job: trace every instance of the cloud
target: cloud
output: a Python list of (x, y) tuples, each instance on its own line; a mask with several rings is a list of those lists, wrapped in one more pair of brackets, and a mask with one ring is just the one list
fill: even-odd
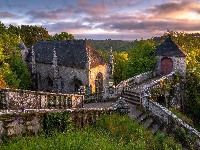
[(75, 21), (77, 22), (61, 22), (50, 24), (48, 24), (43, 26), (49, 30), (47, 31), (52, 31), (51, 34), (59, 33), (63, 31), (70, 33), (80, 33), (80, 31), (87, 30), (93, 29), (92, 28), (92, 27), (87, 25), (83, 25), (81, 22)]
[[(168, 29), (170, 30), (181, 31), (199, 31), (200, 29), (200, 19), (193, 18), (187, 16), (184, 16), (179, 18), (171, 14), (182, 14), (183, 12), (187, 13), (192, 12), (196, 12), (198, 11), (193, 8), (200, 8), (198, 3), (188, 1), (184, 0), (185, 1), (177, 2), (170, 2), (159, 5), (155, 5), (154, 7), (150, 7), (148, 8), (144, 11), (135, 11), (135, 13), (120, 13), (112, 14), (108, 16), (104, 17), (100, 16), (96, 17), (86, 17), (82, 20), (91, 24), (96, 24), (95, 27), (96, 28), (102, 29), (106, 31), (114, 31), (119, 33), (119, 34), (123, 32), (127, 33), (128, 32), (145, 32), (150, 34), (155, 31), (160, 31), (164, 32)], [(200, 12), (200, 9), (197, 10)]]
[(184, 13), (195, 12), (199, 12), (200, 8), (200, 4), (198, 2), (192, 1), (192, 2), (188, 0), (183, 0), (180, 2), (174, 1), (158, 5), (156, 5), (147, 9), (146, 8), (146, 13), (154, 14), (152, 15), (155, 17), (168, 17), (175, 18), (173, 17), (184, 15)]
[(109, 13), (109, 6), (107, 5), (102, 1), (99, 2), (98, 0), (97, 3), (93, 4), (88, 2), (90, 1), (86, 0), (77, 0), (78, 8), (77, 10), (76, 8), (76, 12), (79, 13), (83, 13), (87, 14), (91, 16), (97, 16), (104, 15)]
[(55, 21), (69, 18), (71, 13), (74, 11), (71, 8), (67, 7), (68, 8), (64, 8), (55, 10), (45, 10), (47, 11), (39, 10), (31, 10), (26, 13), (30, 18), (30, 21), (32, 21), (36, 22), (41, 21), (42, 18), (42, 21)]
[(10, 18), (11, 19), (15, 19), (22, 18), (18, 15), (17, 15), (4, 11), (5, 12), (0, 12), (0, 17), (3, 19)]
[(187, 20), (172, 20), (168, 21), (162, 20), (154, 20), (156, 21), (151, 20), (147, 20), (145, 21), (140, 22), (138, 21), (132, 21), (112, 22), (112, 24), (108, 23), (105, 23), (99, 26), (99, 28), (104, 28), (108, 30), (115, 30), (120, 32), (121, 31), (141, 31), (139, 32), (145, 31), (143, 32), (149, 31), (149, 32), (157, 30), (158, 31), (166, 31), (167, 29), (171, 30), (184, 31), (199, 31), (200, 29), (200, 25), (199, 27), (200, 21), (193, 22), (192, 24)]

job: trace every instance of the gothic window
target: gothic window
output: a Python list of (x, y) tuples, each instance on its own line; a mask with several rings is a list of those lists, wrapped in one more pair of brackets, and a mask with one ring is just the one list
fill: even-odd
[(53, 90), (53, 81), (49, 76), (47, 77), (46, 77), (45, 81), (46, 79), (45, 83), (46, 81), (46, 91), (48, 92), (52, 92)]
[(79, 87), (83, 85), (83, 84), (81, 80), (76, 77), (78, 76), (74, 76), (71, 82), (73, 88), (73, 92), (79, 92), (77, 91), (81, 88)]
[(96, 77), (95, 82), (95, 92), (100, 93), (103, 91), (103, 77), (102, 73), (99, 72)]

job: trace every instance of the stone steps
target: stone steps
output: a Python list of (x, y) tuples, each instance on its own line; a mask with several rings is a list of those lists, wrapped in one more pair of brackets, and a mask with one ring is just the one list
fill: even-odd
[(121, 97), (125, 99), (125, 101), (126, 101), (135, 105), (138, 105), (139, 107), (140, 103), (140, 94), (135, 92), (127, 91), (125, 91)]
[(145, 128), (152, 132), (154, 134), (156, 134), (156, 132), (162, 130), (161, 125), (155, 121), (156, 120), (145, 113), (138, 109), (136, 105), (130, 104), (131, 107), (129, 108), (131, 109), (130, 112), (129, 117), (133, 120), (140, 124), (141, 125)]

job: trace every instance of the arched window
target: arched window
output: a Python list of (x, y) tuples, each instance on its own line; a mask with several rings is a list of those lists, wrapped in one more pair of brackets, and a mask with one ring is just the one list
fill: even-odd
[(80, 89), (80, 86), (84, 85), (83, 84), (81, 80), (76, 77), (78, 76), (74, 76), (71, 82), (71, 84), (73, 88), (73, 92), (78, 92), (78, 89)]
[(46, 88), (47, 93), (48, 92), (52, 92), (53, 90), (53, 81), (48, 75), (45, 80)]
[(103, 74), (100, 72), (99, 72), (96, 77), (95, 82), (95, 92), (100, 93), (103, 91)]

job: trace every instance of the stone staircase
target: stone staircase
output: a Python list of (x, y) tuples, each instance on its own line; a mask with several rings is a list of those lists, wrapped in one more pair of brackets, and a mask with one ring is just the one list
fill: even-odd
[(124, 101), (126, 101), (135, 105), (139, 106), (140, 104), (140, 94), (136, 92), (132, 91), (124, 91), (122, 95), (120, 96), (126, 100)]
[(133, 120), (140, 124), (141, 125), (145, 128), (149, 130), (154, 136), (158, 130), (161, 133), (166, 134), (166, 132), (164, 126), (159, 122), (155, 120), (157, 119), (154, 119), (151, 115), (146, 113), (138, 108), (138, 106), (133, 104), (130, 104), (130, 112), (129, 117)]

